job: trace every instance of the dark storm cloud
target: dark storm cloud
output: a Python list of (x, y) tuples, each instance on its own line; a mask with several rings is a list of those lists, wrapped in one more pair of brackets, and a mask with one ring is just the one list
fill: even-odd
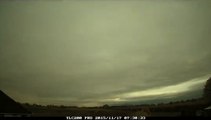
[[(42, 1), (37, 2), (33, 1), (28, 2), (24, 1), (1, 1), (0, 10), (0, 88), (11, 94), (15, 98), (20, 101), (44, 104), (69, 104), (70, 102), (75, 105), (100, 105), (106, 103), (114, 104), (136, 102), (145, 100), (149, 101), (155, 98), (170, 98), (176, 95), (179, 100), (181, 94), (190, 94), (190, 98), (200, 96), (198, 93), (191, 97), (191, 91), (197, 91), (200, 93), (201, 89), (192, 86), (201, 86), (209, 77), (211, 69), (211, 63), (210, 42), (211, 18), (210, 9), (211, 3), (209, 0), (195, 1), (166, 1), (160, 0), (158, 1), (65, 1), (60, 2)], [(174, 92), (178, 86), (189, 86), (190, 88)], [(192, 79), (198, 79), (202, 82), (191, 83)], [(166, 89), (174, 93), (163, 93)], [(158, 90), (159, 94), (153, 91)]]

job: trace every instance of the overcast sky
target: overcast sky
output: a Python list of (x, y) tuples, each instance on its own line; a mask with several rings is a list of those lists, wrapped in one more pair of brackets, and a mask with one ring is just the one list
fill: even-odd
[(117, 0), (74, 0), (70, 1), (64, 0), (53, 0), (25, 1), (12, 0), (10, 1), (0, 1), (0, 89), (19, 102), (25, 102), (41, 104), (58, 104), (84, 106), (93, 106), (107, 104), (129, 104), (153, 101), (154, 102), (169, 100), (190, 99), (200, 97), (206, 80), (211, 76), (211, 14), (211, 0), (142, 0), (138, 1), (124, 0), (123, 1)]

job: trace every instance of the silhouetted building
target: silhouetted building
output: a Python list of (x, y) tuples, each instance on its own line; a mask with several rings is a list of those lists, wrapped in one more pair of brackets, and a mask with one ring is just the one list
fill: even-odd
[(5, 94), (5, 93), (0, 90), (0, 116), (3, 117), (29, 117), (31, 116), (31, 112), (30, 112), (21, 106), (22, 105), (16, 102), (11, 98)]

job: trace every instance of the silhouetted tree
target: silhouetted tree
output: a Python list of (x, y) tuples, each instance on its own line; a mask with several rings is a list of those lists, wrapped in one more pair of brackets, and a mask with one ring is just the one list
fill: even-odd
[(109, 108), (109, 106), (110, 105), (106, 104), (101, 107), (105, 108)]
[(211, 101), (211, 76), (207, 81), (204, 88), (204, 92), (203, 97), (208, 100)]

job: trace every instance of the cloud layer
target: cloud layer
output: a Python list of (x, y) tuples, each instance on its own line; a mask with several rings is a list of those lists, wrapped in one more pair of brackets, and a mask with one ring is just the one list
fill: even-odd
[[(206, 79), (208, 79), (211, 71), (210, 65), (211, 57), (210, 47), (211, 13), (210, 15), (211, 3), (209, 0), (197, 1), (167, 1), (160, 0), (156, 1), (35, 1), (0, 1), (0, 10), (0, 88), (5, 91), (19, 101), (43, 104), (60, 104), (85, 106), (100, 105), (107, 102), (111, 104), (116, 103), (121, 103), (121, 101), (146, 100), (162, 98), (165, 93), (168, 97), (184, 92), (197, 90), (191, 85), (203, 85)], [(199, 81), (191, 81), (199, 78)], [(198, 91), (202, 90), (197, 88)]]

